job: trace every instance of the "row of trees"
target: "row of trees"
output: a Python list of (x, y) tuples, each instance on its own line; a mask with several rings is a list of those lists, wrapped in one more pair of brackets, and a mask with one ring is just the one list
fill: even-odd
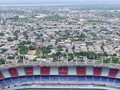
[(103, 59), (103, 63), (112, 63), (119, 64), (120, 62), (120, 58), (119, 57), (111, 56), (113, 57), (105, 58)]
[(74, 53), (76, 57), (77, 56), (85, 56), (89, 59), (95, 59), (97, 55), (95, 52), (87, 51), (89, 52), (82, 52)]

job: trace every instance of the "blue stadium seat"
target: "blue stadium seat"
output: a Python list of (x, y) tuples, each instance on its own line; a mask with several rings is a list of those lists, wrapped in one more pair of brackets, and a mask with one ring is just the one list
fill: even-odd
[(106, 83), (108, 79), (107, 77), (101, 77), (101, 82), (102, 84), (106, 84)]
[(94, 76), (94, 80), (93, 78), (94, 82), (99, 82), (100, 81), (100, 77), (98, 76)]
[(58, 77), (60, 81), (68, 81), (68, 77), (66, 76), (60, 76)]
[(77, 76), (78, 81), (81, 82), (85, 82), (86, 80), (85, 76)]
[(86, 78), (87, 82), (93, 82), (93, 76), (87, 76)]
[(119, 86), (120, 84), (120, 79), (116, 79), (114, 83), (115, 86)]
[(113, 78), (109, 78), (107, 82), (107, 83), (112, 85), (114, 83), (115, 79)]
[(40, 80), (40, 76), (39, 75), (37, 76), (33, 76), (33, 80), (39, 82)]
[(76, 76), (68, 76), (68, 81), (76, 81)]
[(3, 87), (7, 85), (8, 84), (4, 84), (6, 83), (2, 80), (0, 80), (0, 85)]
[(50, 76), (50, 81), (58, 81), (58, 76)]
[(15, 77), (11, 78), (14, 83), (20, 83), (20, 81), (18, 77)]
[(13, 85), (14, 83), (11, 78), (6, 78), (5, 81), (8, 85)]
[(40, 76), (40, 80), (43, 81), (49, 81), (49, 76)]
[(23, 83), (27, 82), (27, 80), (26, 76), (21, 76), (23, 77), (19, 77), (21, 83)]
[(33, 76), (27, 76), (27, 81), (29, 82), (33, 82)]

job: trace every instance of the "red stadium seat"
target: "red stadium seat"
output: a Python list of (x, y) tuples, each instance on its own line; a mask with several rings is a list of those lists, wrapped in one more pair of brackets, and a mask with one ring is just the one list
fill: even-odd
[(59, 67), (58, 69), (59, 75), (68, 75), (68, 67)]
[(116, 77), (117, 74), (119, 70), (117, 69), (110, 69), (109, 73), (109, 77)]
[(1, 72), (0, 73), (0, 79), (3, 79), (4, 78)]
[(41, 75), (49, 75), (50, 73), (50, 67), (41, 67)]
[(15, 68), (9, 68), (8, 70), (12, 78), (13, 77), (17, 77), (18, 75), (17, 69)]
[(82, 75), (86, 75), (86, 67), (84, 66), (77, 66), (76, 69), (77, 67), (76, 71), (77, 69), (77, 75), (82, 76)]
[(27, 76), (33, 75), (33, 67), (25, 67), (24, 70), (25, 68), (25, 72)]
[(94, 75), (96, 76), (100, 76), (102, 71), (102, 68), (100, 67), (94, 67)]

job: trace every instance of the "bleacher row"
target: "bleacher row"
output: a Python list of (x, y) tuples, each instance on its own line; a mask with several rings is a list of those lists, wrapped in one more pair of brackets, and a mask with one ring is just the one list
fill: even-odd
[(71, 82), (82, 83), (92, 83), (103, 84), (107, 85), (107, 84), (112, 86), (119, 87), (120, 85), (120, 70), (118, 69), (105, 67), (101, 67), (85, 66), (67, 66), (55, 67), (51, 67), (43, 66), (45, 67), (36, 66), (36, 67), (31, 66), (28, 66), (24, 67), (11, 67), (7, 69), (4, 69), (0, 70), (0, 87), (4, 88), (4, 87), (13, 85), (29, 83), (49, 82), (54, 82), (54, 81), (58, 83), (66, 82), (71, 83)]

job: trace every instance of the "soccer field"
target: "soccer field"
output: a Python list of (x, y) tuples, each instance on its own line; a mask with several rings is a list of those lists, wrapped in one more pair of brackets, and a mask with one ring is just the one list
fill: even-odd
[(49, 88), (51, 89), (47, 88), (43, 89), (44, 88), (36, 88), (38, 89), (30, 88), (31, 89), (28, 88), (26, 89), (16, 89), (19, 90), (107, 90), (105, 89), (87, 89), (89, 88), (85, 89), (87, 88), (80, 89), (76, 88), (77, 89), (73, 88), (75, 89), (65, 88), (60, 88), (62, 89), (58, 88)]

